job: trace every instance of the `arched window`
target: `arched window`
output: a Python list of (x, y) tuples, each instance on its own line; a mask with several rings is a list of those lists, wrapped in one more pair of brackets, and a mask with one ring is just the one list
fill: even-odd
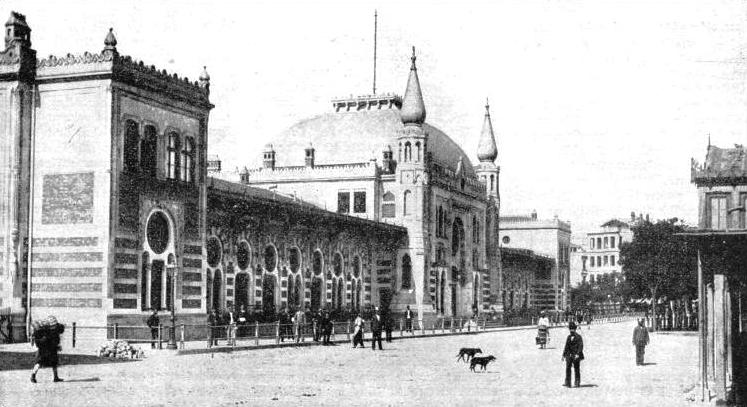
[(402, 154), (402, 144), (400, 141), (399, 145), (398, 154), (399, 157), (398, 161), (401, 162), (402, 162), (403, 159)]
[(411, 192), (408, 190), (404, 192), (403, 197), (403, 215), (408, 215), (410, 214), (412, 210), (410, 206), (412, 205), (411, 200), (412, 200), (411, 196)]
[(157, 135), (155, 126), (147, 125), (144, 129), (144, 134), (141, 142), (140, 157), (140, 166), (143, 173), (151, 177), (155, 177), (157, 169)]
[(237, 264), (240, 270), (246, 270), (251, 263), (250, 260), (250, 247), (246, 241), (241, 241), (238, 245), (236, 254)]
[(420, 162), (421, 160), (421, 148), (420, 150), (421, 145), (420, 142), (416, 142), (415, 144), (416, 150), (416, 162)]
[(291, 273), (297, 273), (300, 268), (300, 264), (301, 258), (300, 251), (297, 247), (293, 247), (289, 249), (289, 264)]
[(319, 276), (322, 274), (323, 262), (322, 254), (319, 250), (315, 250), (313, 254), (312, 270), (314, 274), (314, 275)]
[(275, 269), (277, 265), (277, 255), (275, 247), (271, 245), (267, 245), (264, 251), (264, 257), (265, 269), (268, 273), (272, 273)]
[(390, 192), (386, 192), (382, 198), (382, 215), (381, 213), (382, 218), (392, 218), (396, 216), (395, 198), (394, 194)]
[(294, 286), (295, 280), (293, 276), (292, 275), (287, 277), (287, 305), (291, 310), (295, 308), (296, 304), (295, 292), (295, 288)]
[(411, 161), (412, 157), (412, 147), (410, 142), (408, 141), (406, 141), (404, 147), (405, 161)]
[(339, 253), (335, 253), (333, 257), (333, 271), (336, 277), (337, 276), (341, 276), (343, 269), (343, 262), (342, 255)]
[(361, 261), (359, 256), (355, 256), (353, 260), (353, 275), (355, 278), (359, 278), (361, 271)]
[(184, 142), (183, 148), (181, 151), (181, 165), (180, 172), (181, 180), (185, 182), (193, 182), (194, 178), (194, 142), (192, 137), (185, 137)]
[(478, 270), (479, 270), (479, 252), (477, 249), (473, 249), (472, 258), (472, 263), (473, 269)]
[(137, 172), (138, 168), (138, 161), (139, 157), (138, 146), (140, 138), (138, 124), (132, 120), (127, 120), (125, 123), (125, 128), (123, 152), (124, 168), (124, 172)]
[(170, 132), (168, 135), (168, 146), (167, 169), (167, 178), (176, 180), (179, 179), (179, 159), (180, 141), (178, 133), (174, 132)]
[(401, 289), (410, 289), (412, 285), (412, 269), (410, 256), (407, 254), (405, 254), (402, 259), (402, 274)]

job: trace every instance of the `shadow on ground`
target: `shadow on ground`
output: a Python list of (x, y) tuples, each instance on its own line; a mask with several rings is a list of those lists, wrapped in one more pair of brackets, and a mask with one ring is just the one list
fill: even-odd
[[(21, 370), (30, 370), (34, 364), (35, 352), (18, 352), (0, 351), (0, 371)], [(70, 365), (99, 364), (125, 363), (139, 361), (135, 359), (118, 359), (106, 358), (89, 355), (76, 355), (60, 354), (59, 361), (61, 366)]]

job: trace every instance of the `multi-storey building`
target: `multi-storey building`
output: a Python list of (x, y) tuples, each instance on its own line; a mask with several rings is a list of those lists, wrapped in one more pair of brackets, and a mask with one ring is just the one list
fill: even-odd
[(508, 216), (500, 218), (500, 246), (508, 248), (528, 249), (538, 255), (545, 256), (553, 259), (553, 267), (546, 272), (535, 276), (533, 289), (534, 306), (543, 309), (565, 309), (567, 305), (567, 294), (569, 286), (570, 260), (570, 248), (571, 226), (569, 222), (560, 221), (557, 217), (550, 220), (538, 219), (535, 211), (530, 216)]
[(630, 224), (617, 219), (613, 219), (602, 224), (598, 230), (587, 233), (582, 245), (571, 253), (571, 261), (573, 265), (571, 272), (572, 278), (571, 284), (574, 285), (586, 281), (593, 283), (603, 276), (613, 278), (618, 282), (622, 277), (622, 269), (620, 263), (620, 247), (622, 243), (631, 241), (633, 236)]
[[(402, 260), (401, 247), (411, 247), (405, 227), (345, 214), (331, 212), (278, 193), (209, 178), (207, 156), (210, 77), (204, 70), (196, 83), (119, 54), (113, 30), (107, 33), (102, 52), (37, 59), (31, 44), (31, 30), (24, 16), (13, 12), (5, 25), (5, 48), (0, 53), (0, 186), (0, 308), (12, 314), (15, 337), (23, 336), (31, 320), (55, 314), (61, 322), (100, 327), (111, 324), (142, 325), (150, 309), (173, 309), (180, 323), (204, 325), (207, 311), (244, 305), (270, 312), (282, 307), (358, 308), (371, 302), (372, 287), (391, 284), (386, 275), (406, 276), (413, 264)], [(483, 185), (469, 177), (469, 191), (481, 191), (483, 218), (488, 214)], [(420, 133), (419, 127), (400, 133), (405, 143)], [(460, 233), (457, 249), (467, 245), (463, 228), (455, 227)], [(108, 330), (96, 330), (103, 337)]]
[[(495, 165), (497, 149), (487, 105), (477, 155), (481, 163), (473, 166), (467, 154), (444, 132), (425, 122), (426, 111), (413, 52), (412, 61), (404, 97), (388, 94), (380, 94), (332, 100), (332, 112), (300, 121), (272, 140), (263, 153), (261, 167), (245, 170), (241, 175), (242, 183), (293, 195), (338, 213), (404, 226), (407, 231), (407, 244), (400, 248), (395, 263), (378, 266), (372, 298), (386, 300), (396, 311), (411, 305), (422, 319), (426, 315), (471, 315), (474, 311), (488, 308), (492, 293), (496, 299), (500, 282), (500, 255), (496, 242), (499, 203), (498, 186), (499, 167)], [(351, 260), (346, 256), (343, 260), (347, 265)]]

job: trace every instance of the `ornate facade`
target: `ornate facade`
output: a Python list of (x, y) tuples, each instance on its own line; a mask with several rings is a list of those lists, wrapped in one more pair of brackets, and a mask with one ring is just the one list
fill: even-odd
[(332, 100), (332, 112), (301, 121), (273, 140), (266, 148), (259, 168), (245, 169), (240, 175), (242, 183), (300, 197), (320, 207), (353, 216), (402, 226), (407, 230), (406, 241), (398, 250), (392, 267), (376, 267), (373, 274), (372, 301), (400, 311), (408, 305), (417, 310), (420, 319), (441, 315), (468, 316), (477, 311), (501, 307), (498, 295), (501, 279), (497, 234), (499, 209), (497, 149), (487, 105), (478, 152), (480, 164), (473, 166), (464, 151), (442, 131), (425, 122), (426, 112), (413, 51), (412, 64), (404, 96), (381, 94)]

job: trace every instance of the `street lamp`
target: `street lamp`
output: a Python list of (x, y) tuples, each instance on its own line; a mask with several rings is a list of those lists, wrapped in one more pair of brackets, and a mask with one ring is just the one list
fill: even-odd
[(167, 272), (170, 277), (171, 283), (171, 302), (170, 306), (171, 310), (171, 314), (170, 318), (171, 322), (171, 326), (169, 330), (169, 337), (167, 349), (177, 350), (177, 347), (175, 335), (175, 306), (176, 286), (177, 266), (173, 255), (169, 255), (168, 260), (167, 268)]

